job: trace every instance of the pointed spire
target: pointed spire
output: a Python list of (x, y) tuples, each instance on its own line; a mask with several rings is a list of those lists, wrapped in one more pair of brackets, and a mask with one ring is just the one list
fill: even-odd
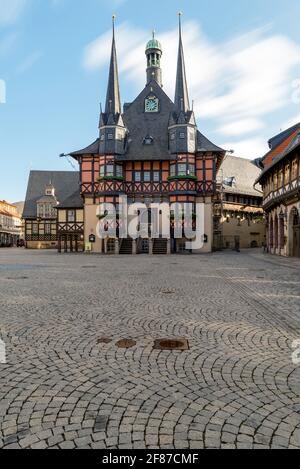
[(190, 110), (189, 96), (188, 91), (186, 76), (185, 62), (184, 55), (182, 39), (182, 32), (181, 17), (183, 13), (179, 11), (179, 46), (178, 57), (177, 72), (176, 85), (175, 100), (175, 104), (177, 111), (181, 112), (186, 112)]
[(105, 111), (106, 114), (121, 114), (121, 104), (118, 71), (117, 58), (115, 39), (115, 20), (117, 16), (113, 15), (113, 34), (111, 55), (109, 76), (107, 92), (106, 104)]

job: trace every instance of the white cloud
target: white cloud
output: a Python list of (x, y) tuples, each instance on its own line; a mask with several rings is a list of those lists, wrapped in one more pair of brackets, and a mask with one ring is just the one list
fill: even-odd
[(248, 139), (237, 141), (228, 141), (222, 144), (221, 143), (221, 147), (227, 150), (234, 150), (234, 155), (245, 158), (252, 159), (263, 156), (268, 151), (267, 142), (262, 138), (254, 137)]
[(261, 129), (265, 126), (264, 122), (261, 120), (253, 118), (246, 119), (230, 122), (221, 126), (217, 130), (218, 133), (229, 136), (236, 136), (248, 134)]
[(16, 42), (17, 38), (17, 34), (15, 33), (11, 33), (7, 35), (2, 39), (0, 41), (0, 56), (3, 56), (8, 54), (14, 46)]
[[(300, 67), (300, 46), (285, 36), (271, 34), (268, 29), (264, 28), (253, 31), (220, 44), (213, 44), (202, 32), (198, 24), (192, 21), (183, 25), (185, 54), (190, 96), (194, 101), (194, 107), (197, 118), (212, 123), (217, 129), (217, 133), (232, 140), (239, 136), (243, 139), (231, 145), (244, 155), (250, 153), (255, 156), (262, 154), (266, 151), (266, 144), (257, 138), (257, 132), (265, 126), (263, 120), (291, 103), (291, 84), (294, 78), (293, 74), (296, 67)], [(149, 32), (134, 28), (128, 23), (123, 23), (117, 29), (117, 45), (120, 71), (125, 79), (131, 82), (139, 89), (145, 85), (145, 65), (144, 52), (145, 44), (149, 37)], [(178, 33), (177, 29), (156, 34), (162, 43), (163, 49), (162, 62), (164, 89), (172, 99), (174, 95), (178, 40)], [(110, 56), (111, 32), (109, 31), (87, 46), (84, 55), (83, 66), (90, 70), (106, 66)], [(251, 145), (250, 150), (244, 145)]]
[(282, 130), (288, 129), (289, 128), (295, 125), (300, 122), (300, 114), (297, 114), (292, 118), (286, 121), (282, 126)]
[(0, 0), (0, 25), (14, 23), (18, 18), (23, 11), (28, 1), (29, 0)]
[(20, 74), (24, 73), (33, 67), (36, 62), (42, 57), (42, 53), (38, 51), (36, 51), (30, 55), (19, 65), (17, 69), (17, 73), (21, 73)]

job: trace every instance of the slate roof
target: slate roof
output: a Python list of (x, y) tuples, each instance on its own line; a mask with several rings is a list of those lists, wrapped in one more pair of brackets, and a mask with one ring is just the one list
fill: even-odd
[(291, 143), (294, 139), (300, 132), (300, 122), (281, 133), (269, 140), (270, 151), (263, 157), (263, 164), (266, 169), (272, 166), (274, 162), (282, 157), (285, 153)]
[(284, 151), (275, 159), (274, 158), (273, 162), (262, 171), (257, 179), (257, 183), (261, 181), (263, 176), (267, 173), (286, 157), (295, 150), (295, 149), (300, 147), (300, 143), (299, 134), (296, 134), (292, 140), (290, 140)]
[(78, 208), (78, 209), (84, 207), (83, 200), (80, 194), (80, 188), (78, 188), (75, 192), (61, 203), (59, 204), (58, 209)]
[(187, 83), (185, 62), (183, 46), (182, 39), (182, 35), (181, 18), (179, 15), (179, 47), (178, 54), (177, 71), (176, 80), (175, 99), (174, 104), (175, 102), (175, 107), (178, 112), (182, 111), (185, 113), (190, 111), (190, 106), (188, 88)]
[[(170, 113), (174, 110), (174, 105), (170, 99), (159, 85), (154, 80), (149, 83), (131, 105), (126, 108), (123, 116), (125, 125), (129, 129), (128, 142), (128, 146), (126, 154), (119, 159), (132, 160), (171, 160), (172, 158), (169, 152), (169, 144), (168, 129)], [(155, 113), (144, 113), (145, 100), (150, 94), (155, 94), (160, 101), (160, 110), (159, 114)], [(153, 145), (144, 145), (143, 142), (146, 136), (153, 137)]]
[(74, 152), (70, 153), (70, 155), (75, 157), (77, 156), (90, 154), (94, 155), (98, 155), (99, 153), (99, 143), (100, 139), (98, 137), (97, 140), (85, 148)]
[(263, 197), (262, 191), (254, 189), (254, 185), (260, 173), (260, 169), (257, 167), (253, 161), (246, 159), (228, 155), (223, 161), (218, 176), (222, 178), (224, 182), (228, 178), (235, 177), (236, 183), (233, 187), (223, 184), (224, 190), (229, 193)]
[(63, 202), (77, 190), (79, 190), (79, 172), (61, 171), (30, 171), (26, 197), (23, 213), (23, 218), (28, 219), (34, 219), (37, 215), (37, 201), (43, 197), (45, 193), (45, 188), (49, 183), (50, 179), (55, 189), (55, 195), (59, 203)]
[[(154, 79), (149, 83), (135, 100), (131, 104), (127, 103), (125, 107), (123, 116), (124, 124), (129, 131), (126, 151), (124, 155), (117, 156), (118, 161), (140, 161), (163, 160), (171, 160), (175, 157), (169, 151), (169, 135), (168, 130), (170, 117), (176, 110), (174, 104)], [(198, 144), (197, 151), (225, 153), (225, 150), (215, 145), (209, 140), (198, 130), (197, 135)], [(161, 107), (159, 113), (144, 113), (144, 100), (151, 94), (155, 94), (159, 98)], [(81, 150), (70, 153), (72, 157), (76, 158), (79, 156), (88, 154), (99, 155), (99, 138), (87, 147)], [(153, 137), (153, 145), (144, 145), (144, 139), (148, 136)]]
[(200, 152), (207, 152), (205, 151), (214, 152), (219, 152), (224, 153), (227, 151), (219, 147), (214, 144), (206, 137), (199, 131), (197, 131), (197, 151)]
[(296, 124), (284, 131), (271, 138), (268, 142), (270, 149), (274, 149), (273, 150), (279, 145), (292, 133), (299, 128), (300, 128), (300, 123), (298, 123)]

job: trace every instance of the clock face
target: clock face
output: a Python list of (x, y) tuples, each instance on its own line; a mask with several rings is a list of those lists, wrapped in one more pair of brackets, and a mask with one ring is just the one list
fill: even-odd
[(145, 100), (145, 111), (148, 112), (158, 112), (159, 110), (159, 102), (158, 98), (154, 97), (150, 97)]

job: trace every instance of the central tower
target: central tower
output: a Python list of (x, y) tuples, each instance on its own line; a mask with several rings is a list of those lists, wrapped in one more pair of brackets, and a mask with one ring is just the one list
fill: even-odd
[(162, 48), (160, 43), (155, 37), (155, 31), (153, 31), (153, 35), (152, 39), (148, 42), (146, 47), (147, 65), (147, 86), (154, 79), (162, 88), (162, 73), (161, 66)]

